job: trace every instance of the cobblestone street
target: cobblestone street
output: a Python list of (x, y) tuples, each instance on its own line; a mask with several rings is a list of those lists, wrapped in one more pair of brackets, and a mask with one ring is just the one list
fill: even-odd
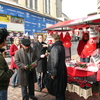
[[(21, 90), (22, 89), (18, 87), (14, 88), (11, 88), (13, 87), (9, 86), (8, 93), (8, 100), (22, 100)], [(39, 100), (55, 100), (55, 98), (56, 97), (52, 96), (46, 92), (36, 92), (35, 90), (35, 95), (38, 99)]]
[[(22, 100), (21, 90), (22, 89), (18, 87), (14, 88), (11, 88), (13, 87), (9, 86), (8, 91), (8, 100)], [(84, 99), (84, 98), (79, 96), (74, 92), (70, 92), (66, 91), (65, 95), (66, 93), (65, 97), (66, 95), (66, 100), (100, 100), (100, 97), (94, 96), (96, 95), (91, 96), (86, 99)], [(35, 91), (35, 95), (38, 99), (39, 100), (55, 100), (55, 97), (49, 94), (48, 93), (46, 89), (43, 89), (42, 92), (39, 92)], [(77, 54), (76, 55), (76, 51), (77, 43), (73, 43), (72, 49), (70, 50), (72, 50), (72, 54), (71, 58), (74, 59), (80, 60), (79, 59), (79, 58)], [(94, 86), (93, 89), (94, 93), (96, 93), (98, 88), (98, 86)], [(11, 59), (10, 58), (6, 58), (6, 60), (8, 64), (9, 65), (10, 65), (10, 61)], [(36, 83), (35, 86), (36, 87), (37, 87)]]

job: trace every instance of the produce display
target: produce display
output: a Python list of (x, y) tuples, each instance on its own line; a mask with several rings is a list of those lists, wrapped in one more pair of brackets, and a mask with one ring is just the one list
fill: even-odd
[(87, 65), (85, 64), (79, 64), (78, 66), (82, 68), (87, 68)]

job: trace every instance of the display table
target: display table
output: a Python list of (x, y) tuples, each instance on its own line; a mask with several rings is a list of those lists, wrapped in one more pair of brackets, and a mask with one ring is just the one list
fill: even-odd
[(92, 72), (88, 71), (78, 70), (73, 67), (66, 67), (67, 71), (69, 76), (78, 77), (85, 77), (90, 76), (96, 73), (97, 72)]

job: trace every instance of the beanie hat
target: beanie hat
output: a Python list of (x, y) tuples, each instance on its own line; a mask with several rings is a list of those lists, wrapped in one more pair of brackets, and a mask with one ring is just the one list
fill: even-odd
[(23, 45), (27, 47), (30, 46), (31, 43), (29, 39), (24, 39), (21, 41)]

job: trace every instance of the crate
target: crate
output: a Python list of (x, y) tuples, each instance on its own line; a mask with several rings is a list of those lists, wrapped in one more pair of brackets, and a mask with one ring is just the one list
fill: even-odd
[(77, 85), (73, 85), (72, 90), (72, 92), (74, 92), (78, 94), (79, 96), (80, 92), (80, 87)]
[(67, 83), (67, 87), (66, 90), (69, 90), (67, 91), (72, 92), (72, 90), (73, 84), (71, 84)]
[(81, 96), (85, 98), (86, 99), (90, 96), (92, 96), (92, 88), (86, 89), (82, 89), (81, 87), (79, 96)]

